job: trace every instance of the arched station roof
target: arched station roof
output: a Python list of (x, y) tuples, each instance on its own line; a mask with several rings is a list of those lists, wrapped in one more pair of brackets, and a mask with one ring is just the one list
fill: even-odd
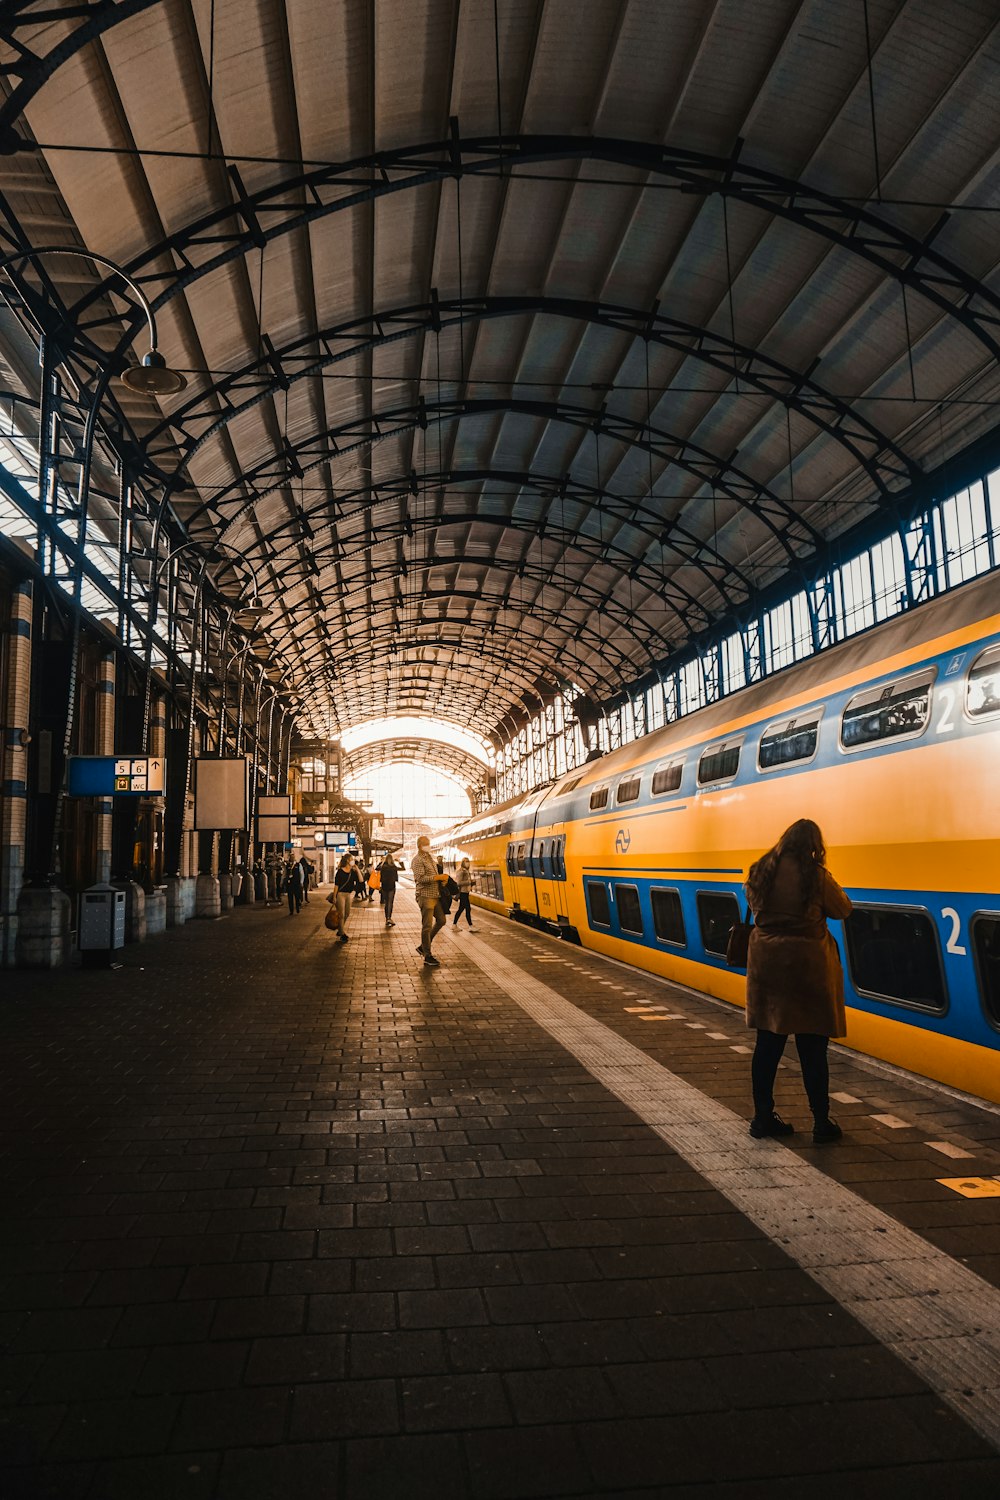
[[(498, 745), (545, 683), (607, 699), (778, 581), (808, 576), (854, 527), (882, 512), (891, 526), (938, 471), (996, 426), (1000, 313), (996, 211), (1000, 207), (999, 16), (992, 0), (947, 6), (916, 0), (773, 0), (753, 6), (697, 0), (293, 0), (97, 0), (85, 7), (16, 0), (0, 16), (0, 241), (5, 250), (45, 243), (81, 244), (121, 264), (152, 300), (168, 362), (188, 372), (188, 389), (154, 407), (120, 391), (114, 401), (138, 474), (163, 497), (173, 536), (210, 555), (218, 547), (268, 607), (261, 626), (308, 738), (330, 737), (363, 719), (415, 712), (475, 725)], [(89, 350), (131, 360), (143, 317), (114, 278), (53, 260), (40, 287)], [(14, 313), (40, 291), (37, 271), (11, 273)]]

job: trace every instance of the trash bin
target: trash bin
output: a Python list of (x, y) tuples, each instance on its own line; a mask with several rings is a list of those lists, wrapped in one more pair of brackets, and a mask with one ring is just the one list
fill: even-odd
[(125, 945), (126, 893), (103, 883), (87, 888), (80, 896), (78, 943), (85, 966), (110, 966), (112, 953)]

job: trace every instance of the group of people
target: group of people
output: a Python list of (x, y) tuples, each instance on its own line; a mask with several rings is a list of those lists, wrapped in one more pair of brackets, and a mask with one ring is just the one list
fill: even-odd
[[(418, 851), (412, 865), (416, 899), (421, 911), (421, 942), (418, 950), (428, 968), (440, 968), (440, 961), (433, 956), (432, 947), (435, 936), (446, 924), (452, 902), (457, 896), (458, 904), (454, 919), (455, 926), (465, 914), (467, 926), (472, 930), (471, 897), (473, 879), (469, 858), (463, 859), (453, 878), (444, 871), (443, 864), (430, 855), (430, 839), (423, 835), (418, 841)], [(379, 893), (386, 929), (394, 927), (393, 913), (400, 869), (389, 852), (375, 868), (366, 872), (348, 852), (342, 857), (334, 878), (334, 889), (327, 899), (335, 908), (338, 939), (341, 944), (350, 941), (349, 924), (355, 901)]]
[(357, 864), (354, 854), (346, 853), (341, 859), (334, 877), (334, 890), (326, 899), (336, 909), (339, 943), (349, 942), (350, 920), (356, 900), (373, 900), (376, 890), (380, 896), (386, 929), (394, 927), (393, 912), (399, 871), (391, 853), (387, 854), (377, 867), (366, 870)]

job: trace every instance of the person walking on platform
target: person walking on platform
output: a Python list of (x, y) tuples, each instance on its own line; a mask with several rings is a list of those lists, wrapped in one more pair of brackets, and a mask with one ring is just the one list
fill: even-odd
[(446, 923), (446, 918), (441, 901), (441, 888), (447, 876), (439, 874), (437, 865), (430, 853), (430, 838), (422, 835), (417, 842), (418, 852), (411, 865), (415, 886), (415, 896), (421, 911), (421, 942), (417, 951), (423, 956), (426, 967), (440, 967), (439, 961), (432, 956), (432, 940)]
[(353, 901), (354, 893), (361, 888), (359, 878), (353, 866), (353, 856), (346, 854), (342, 857), (334, 878), (334, 891), (328, 899), (336, 905), (340, 926), (339, 941), (343, 944), (349, 941), (348, 928), (353, 909)]
[(309, 893), (310, 886), (313, 882), (313, 877), (315, 870), (315, 866), (309, 861), (304, 853), (300, 856), (299, 865), (302, 875), (302, 893), (305, 904), (309, 903)]
[(470, 897), (473, 881), (469, 857), (464, 857), (454, 877), (458, 890), (458, 905), (452, 925), (457, 926), (460, 918), (464, 911), (469, 929), (474, 931), (471, 914), (471, 902)]
[(381, 882), (380, 887), (386, 929), (394, 926), (392, 915), (398, 879), (398, 871), (391, 853), (387, 853), (380, 867)]
[(773, 1087), (788, 1035), (794, 1033), (804, 1085), (814, 1119), (813, 1140), (818, 1144), (838, 1140), (843, 1131), (829, 1115), (829, 1076), (827, 1056), (829, 1039), (846, 1035), (843, 977), (837, 946), (827, 927), (827, 919), (844, 920), (852, 909), (850, 900), (825, 867), (826, 852), (821, 831), (814, 822), (800, 818), (783, 833), (777, 844), (752, 865), (744, 888), (755, 919), (748, 946), (746, 1009), (747, 1026), (756, 1028), (756, 1043), (752, 1060), (753, 1117), (748, 1132), (757, 1139), (792, 1135), (795, 1129), (774, 1111)]
[(284, 877), (284, 888), (287, 896), (289, 911), (289, 915), (297, 915), (301, 910), (303, 894), (303, 881), (301, 863), (289, 861), (285, 864)]

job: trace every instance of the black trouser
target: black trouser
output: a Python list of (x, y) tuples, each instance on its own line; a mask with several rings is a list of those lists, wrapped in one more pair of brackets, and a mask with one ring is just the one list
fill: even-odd
[(302, 901), (301, 890), (290, 884), (286, 889), (289, 910), (289, 914), (296, 914), (301, 909)]
[[(826, 1121), (829, 1113), (829, 1074), (827, 1054), (829, 1039), (826, 1035), (796, 1033), (795, 1040), (805, 1089), (814, 1118), (819, 1122)], [(752, 1085), (755, 1117), (759, 1120), (769, 1119), (774, 1110), (773, 1087), (788, 1035), (757, 1029), (756, 1044), (752, 1060)]]
[(453, 922), (453, 926), (457, 924), (464, 910), (468, 924), (471, 928), (472, 924), (470, 895), (466, 892), (459, 892), (458, 899), (458, 907)]
[(391, 921), (396, 888), (394, 886), (387, 888), (383, 887), (380, 894), (386, 923)]

